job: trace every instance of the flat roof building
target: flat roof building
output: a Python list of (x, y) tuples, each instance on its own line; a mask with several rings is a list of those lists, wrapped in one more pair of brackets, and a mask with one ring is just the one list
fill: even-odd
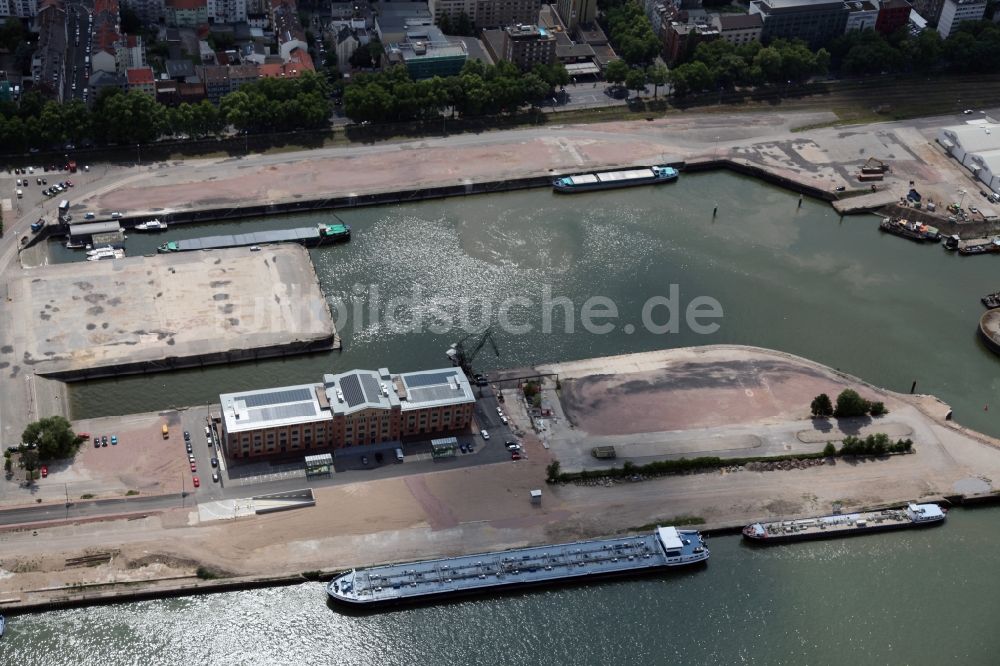
[(468, 58), (468, 53), (464, 43), (460, 41), (429, 41), (417, 40), (394, 44), (390, 44), (386, 50), (386, 56), (390, 63), (403, 63), (412, 79), (416, 80), (440, 76), (445, 77), (459, 74)]
[(993, 191), (1000, 194), (1000, 124), (978, 121), (961, 125), (942, 128), (937, 138), (938, 143), (942, 145), (950, 155), (975, 174), (977, 178)]
[(219, 395), (222, 408), (223, 438), (228, 455), (235, 459), (285, 456), (301, 451), (312, 452), (400, 441), (404, 437), (466, 430), (470, 427), (475, 397), (467, 378), (459, 367), (392, 375), (386, 367), (376, 371), (359, 369), (337, 374), (325, 374), (321, 384), (310, 384)]
[(811, 48), (817, 48), (824, 45), (832, 38), (845, 33), (848, 15), (848, 5), (842, 0), (751, 0), (749, 14), (760, 14), (763, 20), (761, 39), (766, 42), (778, 38), (800, 38), (808, 42)]

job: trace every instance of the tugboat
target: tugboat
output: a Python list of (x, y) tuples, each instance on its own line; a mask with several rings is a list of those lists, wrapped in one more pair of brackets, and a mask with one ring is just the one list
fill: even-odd
[(319, 225), (319, 230), (321, 242), (326, 240), (335, 241), (346, 241), (350, 240), (351, 234), (351, 227), (343, 223), (338, 223), (334, 224), (329, 224)]
[(988, 309), (993, 309), (1000, 308), (1000, 292), (995, 292), (982, 297), (981, 300), (982, 304)]
[(912, 222), (905, 219), (885, 217), (880, 223), (879, 227), (883, 231), (919, 242), (932, 241), (939, 241), (941, 234), (937, 228), (922, 223)]
[(163, 222), (158, 219), (153, 219), (136, 225), (135, 229), (141, 231), (165, 231), (168, 226), (166, 222)]
[(951, 234), (953, 235), (946, 236), (943, 241), (943, 245), (946, 250), (953, 251), (957, 250), (959, 246), (960, 238), (957, 234)]
[(157, 253), (168, 253), (181, 251), (176, 241), (171, 241), (160, 245), (157, 248)]

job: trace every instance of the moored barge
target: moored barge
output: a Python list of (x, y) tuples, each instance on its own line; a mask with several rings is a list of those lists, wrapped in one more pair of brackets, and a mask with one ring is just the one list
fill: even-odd
[(352, 607), (375, 607), (440, 600), (455, 597), (615, 576), (634, 575), (706, 562), (710, 554), (700, 533), (693, 530), (679, 530), (674, 527), (659, 527), (649, 534), (526, 548), (439, 559), (354, 569), (337, 576), (327, 586), (328, 596), (332, 602)]
[(611, 189), (650, 184), (659, 184), (676, 181), (679, 176), (678, 171), (670, 166), (661, 165), (604, 172), (597, 172), (571, 175), (557, 178), (552, 181), (554, 191), (561, 193), (571, 193), (607, 189)]
[(917, 242), (936, 241), (940, 240), (941, 235), (938, 229), (932, 226), (899, 218), (895, 218), (885, 217), (880, 223), (879, 227), (883, 231), (909, 239)]
[(165, 242), (157, 248), (157, 252), (164, 253), (264, 245), (269, 243), (294, 242), (307, 246), (313, 246), (350, 240), (351, 230), (350, 225), (340, 223), (336, 224), (322, 224), (312, 227), (256, 232), (242, 234), (214, 236)]
[(743, 537), (749, 541), (764, 544), (777, 544), (800, 541), (845, 537), (877, 532), (941, 524), (947, 515), (937, 504), (910, 504), (903, 508), (844, 514), (839, 514), (795, 520), (754, 523), (743, 528)]

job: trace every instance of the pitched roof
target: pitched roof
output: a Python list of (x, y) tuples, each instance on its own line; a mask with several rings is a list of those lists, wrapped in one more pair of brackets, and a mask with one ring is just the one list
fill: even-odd
[(153, 83), (155, 79), (153, 71), (150, 67), (145, 67), (141, 68), (129, 68), (127, 71), (127, 81), (129, 85), (137, 85)]

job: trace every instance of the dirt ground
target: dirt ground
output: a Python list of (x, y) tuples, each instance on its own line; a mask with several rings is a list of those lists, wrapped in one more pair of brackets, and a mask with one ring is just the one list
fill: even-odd
[[(916, 454), (875, 460), (845, 460), (806, 469), (766, 472), (732, 469), (640, 481), (589, 485), (546, 485), (545, 468), (552, 456), (536, 437), (524, 437), (526, 459), (315, 489), (316, 507), (235, 520), (200, 523), (197, 510), (179, 508), (143, 518), (90, 522), (33, 530), (0, 532), (0, 602), (37, 601), (67, 595), (66, 586), (100, 582), (99, 590), (117, 589), (109, 583), (144, 581), (146, 585), (172, 586), (196, 584), (196, 568), (207, 565), (223, 574), (261, 576), (288, 574), (548, 543), (620, 533), (655, 523), (668, 524), (680, 517), (699, 517), (706, 527), (736, 526), (758, 519), (804, 516), (829, 511), (835, 501), (850, 509), (939, 497), (956, 493), (990, 493), (1000, 475), (1000, 442), (942, 419), (947, 406), (930, 397), (895, 395), (802, 359), (758, 349), (725, 346), (680, 350), (576, 362), (558, 365), (564, 384), (591, 375), (645, 371), (665, 359), (681, 369), (712, 355), (755, 363), (764, 377), (755, 383), (729, 367), (705, 384), (694, 378), (685, 390), (722, 392), (723, 405), (747, 385), (753, 392), (766, 385), (790, 405), (793, 390), (811, 392), (838, 377), (886, 400), (898, 420), (912, 426)], [(742, 413), (757, 419), (777, 419), (788, 410), (775, 398), (751, 400)], [(89, 567), (69, 566), (66, 559), (100, 552), (111, 554), (110, 561)], [(524, 420), (523, 407), (511, 399), (506, 409), (517, 420)], [(543, 489), (542, 505), (531, 505), (529, 490)]]
[(834, 400), (844, 384), (816, 370), (779, 359), (749, 359), (724, 362), (687, 362), (669, 363), (657, 370), (618, 375), (595, 375), (562, 381), (562, 399), (567, 418), (576, 426), (596, 435), (632, 434), (750, 423), (776, 419), (803, 418), (808, 417), (808, 404), (812, 397), (826, 391)]

